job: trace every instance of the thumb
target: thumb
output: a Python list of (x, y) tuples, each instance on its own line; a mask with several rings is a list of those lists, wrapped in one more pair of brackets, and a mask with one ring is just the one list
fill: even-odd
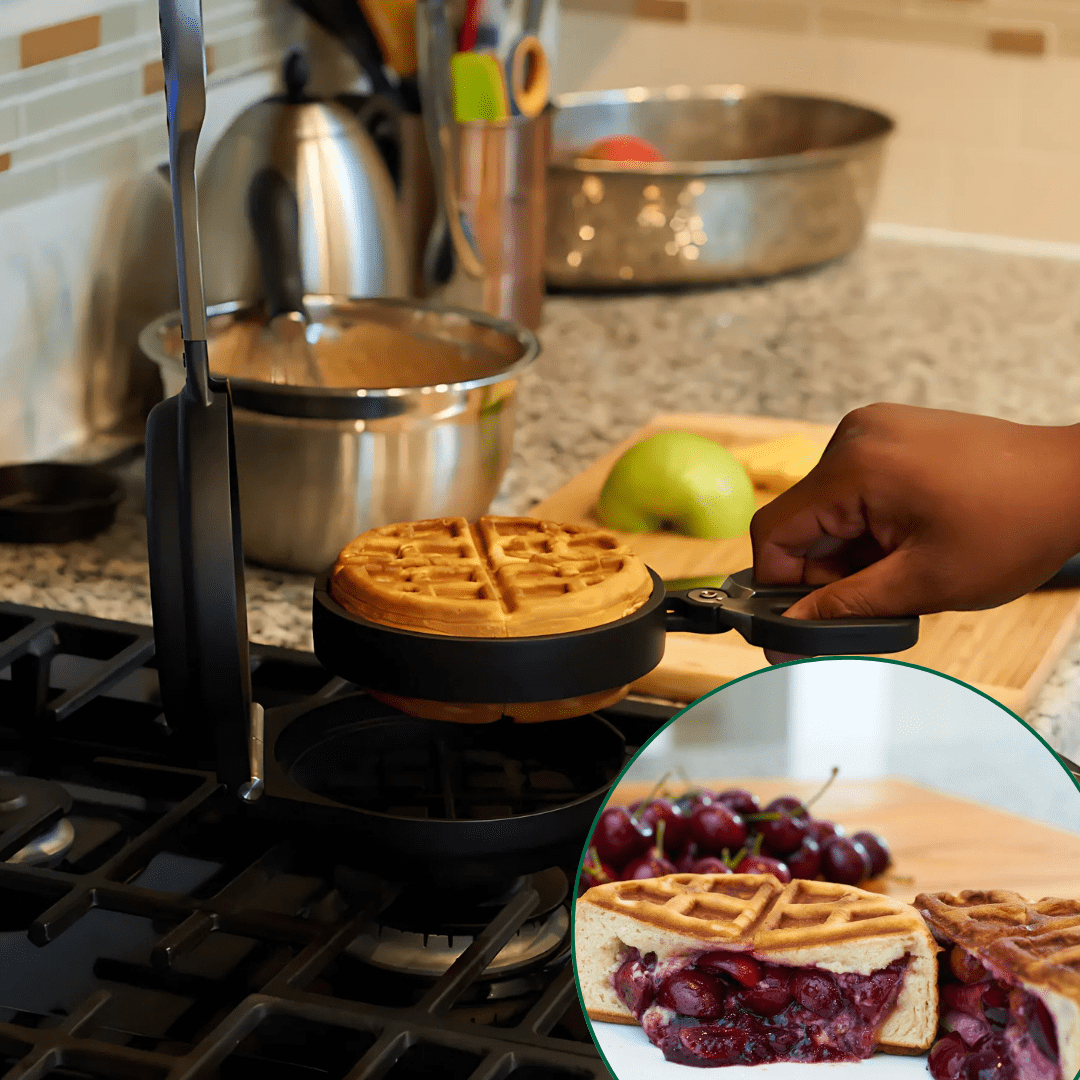
[[(925, 584), (914, 570), (909, 551), (898, 549), (885, 557), (852, 575), (836, 580), (799, 599), (784, 615), (790, 619), (823, 620), (842, 618), (878, 618), (895, 617), (925, 613), (927, 605)], [(768, 651), (765, 656), (771, 664), (787, 662), (801, 657)]]

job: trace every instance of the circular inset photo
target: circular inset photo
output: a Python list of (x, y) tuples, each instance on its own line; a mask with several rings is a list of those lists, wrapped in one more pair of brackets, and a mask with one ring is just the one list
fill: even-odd
[(981, 692), (932, 671), (893, 661), (843, 658), (799, 662), (757, 672), (690, 705), (643, 746), (620, 778), (595, 823), (580, 868), (573, 924), (574, 974), (594, 1039), (615, 1080), (676, 1080), (693, 1067), (728, 1067), (725, 1076), (811, 1078), (842, 1075), (863, 1080), (1073, 1080), (1080, 1072), (1080, 788), (1078, 778), (1032, 729)]

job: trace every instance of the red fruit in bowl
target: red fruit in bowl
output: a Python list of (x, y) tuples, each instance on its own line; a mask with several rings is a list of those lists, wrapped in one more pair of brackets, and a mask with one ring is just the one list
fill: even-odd
[(747, 829), (742, 817), (725, 806), (719, 804), (708, 806), (701, 806), (695, 811), (690, 820), (690, 836), (706, 852), (717, 854), (726, 849), (734, 851), (742, 847), (747, 837)]
[(742, 816), (758, 813), (760, 809), (760, 802), (756, 795), (744, 789), (730, 789), (719, 793), (716, 797), (716, 801), (726, 806)]
[(632, 860), (628, 865), (624, 867), (621, 876), (622, 880), (646, 879), (665, 876), (676, 872), (676, 866), (665, 857), (657, 855), (654, 848), (652, 853)]
[(634, 821), (628, 809), (621, 807), (609, 807), (601, 814), (593, 834), (592, 845), (601, 859), (614, 864), (622, 864), (644, 853), (649, 847), (652, 840), (652, 829)]
[(854, 842), (861, 843), (868, 853), (871, 860), (871, 876), (876, 877), (883, 873), (891, 864), (891, 855), (887, 845), (883, 838), (876, 834), (866, 831), (856, 832), (852, 838)]
[(733, 872), (730, 867), (719, 858), (714, 856), (707, 856), (696, 861), (693, 865), (691, 872), (698, 874), (730, 874)]
[(689, 821), (672, 801), (664, 798), (657, 798), (642, 807), (639, 804), (631, 809), (641, 823), (652, 829), (654, 834), (658, 834), (658, 823), (664, 821), (664, 848), (667, 853), (682, 850), (688, 837)]
[(785, 856), (784, 860), (793, 877), (798, 879), (809, 880), (816, 878), (820, 871), (821, 861), (821, 847), (814, 838), (808, 835), (804, 839), (800, 847), (794, 852)]
[(792, 875), (786, 864), (777, 859), (768, 856), (756, 855), (745, 855), (735, 867), (735, 872), (739, 874), (772, 874), (785, 884), (792, 880)]
[(580, 155), (582, 158), (624, 163), (654, 163), (667, 161), (664, 155), (654, 146), (646, 140), (634, 135), (613, 135), (599, 139)]

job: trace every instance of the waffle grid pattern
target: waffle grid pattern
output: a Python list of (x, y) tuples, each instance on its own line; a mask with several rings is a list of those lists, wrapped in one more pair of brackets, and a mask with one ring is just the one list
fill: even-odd
[(1052, 986), (1080, 1002), (1080, 900), (1046, 898), (1033, 902), (1007, 889), (918, 896), (915, 903), (933, 929), (965, 949), (1030, 982)]
[(778, 949), (908, 932), (921, 926), (915, 911), (893, 899), (835, 883), (797, 880), (785, 885), (770, 875), (708, 875), (678, 874), (644, 881), (616, 882), (589, 890), (591, 903), (697, 939), (731, 942), (744, 940), (759, 949)]
[[(608, 531), (529, 519), (484, 517), (474, 524), (452, 518), (388, 525), (361, 535), (341, 552), (332, 577), (331, 590), (342, 605), (356, 614), (404, 626), (494, 637), (571, 628), (576, 614), (589, 626), (619, 618), (640, 606), (651, 593), (651, 579), (641, 562)], [(529, 622), (553, 619), (569, 625), (529, 630)]]

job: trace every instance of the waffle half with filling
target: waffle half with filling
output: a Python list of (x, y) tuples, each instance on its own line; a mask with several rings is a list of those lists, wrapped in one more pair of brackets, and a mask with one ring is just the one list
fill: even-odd
[(575, 958), (585, 1007), (593, 1020), (640, 1024), (668, 1059), (694, 1065), (754, 1064), (780, 1060), (858, 1060), (878, 1049), (914, 1054), (931, 1046), (937, 1024), (936, 944), (916, 909), (892, 898), (835, 883), (796, 880), (784, 886), (773, 875), (675, 875), (648, 880), (615, 882), (590, 889), (578, 900), (575, 919)]

